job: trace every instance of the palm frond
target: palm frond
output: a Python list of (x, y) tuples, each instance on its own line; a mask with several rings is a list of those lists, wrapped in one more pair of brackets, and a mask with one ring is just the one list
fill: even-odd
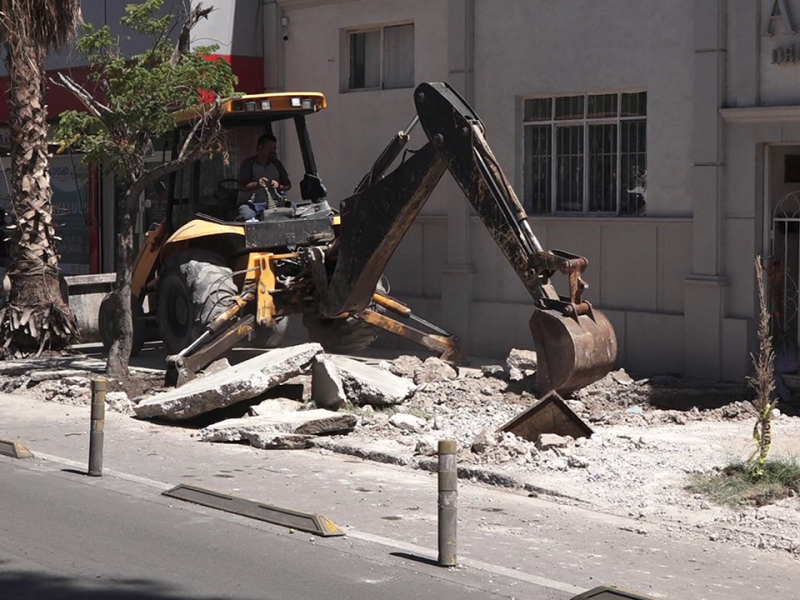
[(37, 46), (59, 50), (73, 38), (78, 26), (82, 23), (81, 0), (0, 0), (0, 41), (6, 41), (10, 34), (23, 36)]

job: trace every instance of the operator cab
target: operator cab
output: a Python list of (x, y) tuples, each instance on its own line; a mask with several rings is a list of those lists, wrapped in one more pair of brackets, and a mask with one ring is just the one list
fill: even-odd
[[(172, 234), (194, 218), (244, 226), (248, 243), (264, 247), (302, 242), (302, 238), (312, 235), (316, 239), (327, 232), (332, 235), (331, 216), (333, 212), (326, 200), (327, 191), (318, 174), (305, 117), (326, 108), (325, 96), (318, 92), (249, 94), (221, 102), (222, 124), (226, 132), (223, 151), (207, 156), (166, 177), (168, 234)], [(283, 138), (279, 142), (283, 153), (299, 150), (304, 168), (304, 173), (289, 173), (293, 186), (285, 196), (274, 198), (273, 207), (258, 214), (257, 220), (249, 222), (235, 221), (238, 205), (238, 174), (241, 163), (256, 152), (256, 142), (262, 134), (274, 134), (275, 123), (293, 121), (294, 127), (281, 127)], [(171, 154), (176, 157), (200, 114), (194, 111), (183, 111), (177, 115), (178, 123), (171, 141)], [(319, 226), (300, 227), (286, 226), (284, 234), (277, 230), (268, 235), (266, 229), (277, 222), (297, 221), (320, 221)], [(289, 139), (297, 139), (297, 145), (293, 146)]]

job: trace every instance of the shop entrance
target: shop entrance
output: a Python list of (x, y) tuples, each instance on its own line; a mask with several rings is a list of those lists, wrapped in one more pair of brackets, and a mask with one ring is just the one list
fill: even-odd
[(780, 373), (792, 373), (797, 372), (800, 332), (800, 146), (769, 147), (768, 170), (765, 174), (769, 215), (769, 249), (765, 252), (764, 265), (772, 322), (774, 348), (776, 356), (776, 371)]

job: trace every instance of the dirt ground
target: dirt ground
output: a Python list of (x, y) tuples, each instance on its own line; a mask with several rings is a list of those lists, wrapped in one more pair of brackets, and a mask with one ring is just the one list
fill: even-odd
[[(380, 448), (377, 459), (422, 468), (431, 463), (437, 439), (457, 439), (460, 448), (459, 465), (508, 476), (528, 493), (654, 524), (676, 537), (706, 535), (720, 541), (800, 555), (800, 498), (790, 497), (768, 507), (731, 509), (720, 507), (685, 489), (692, 474), (714, 472), (735, 459), (747, 458), (753, 452), (752, 429), (756, 417), (745, 385), (713, 385), (666, 376), (635, 380), (620, 370), (565, 399), (569, 407), (594, 431), (590, 438), (568, 439), (564, 446), (546, 449), (508, 433), (496, 433), (498, 429), (535, 402), (532, 372), (501, 365), (455, 370), (432, 358), (424, 362), (410, 355), (390, 361), (381, 361), (378, 367), (415, 380), (419, 388), (404, 404), (386, 411), (369, 407), (352, 409), (359, 417), (359, 424), (351, 434), (321, 440), (319, 453), (343, 444), (351, 448)], [(68, 404), (89, 403), (89, 374), (77, 372), (38, 382), (27, 376), (0, 374), (0, 390)], [(161, 380), (157, 373), (138, 373), (129, 383), (110, 383), (109, 408), (131, 414), (132, 398), (159, 388)], [(774, 423), (774, 455), (795, 455), (800, 448), (800, 420), (794, 407), (784, 406)], [(289, 383), (302, 383), (306, 401), (310, 395), (310, 376), (304, 374)], [(403, 413), (415, 418), (398, 425), (395, 413)]]

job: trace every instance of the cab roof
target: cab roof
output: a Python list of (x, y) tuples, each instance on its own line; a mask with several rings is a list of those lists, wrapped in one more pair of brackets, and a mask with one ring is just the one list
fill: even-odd
[[(220, 106), (223, 122), (245, 124), (249, 121), (258, 122), (283, 120), (317, 112), (326, 108), (327, 104), (324, 94), (319, 92), (280, 92), (276, 93), (247, 94), (222, 100)], [(190, 124), (200, 115), (197, 110), (188, 109), (180, 111), (175, 114), (179, 126)]]

